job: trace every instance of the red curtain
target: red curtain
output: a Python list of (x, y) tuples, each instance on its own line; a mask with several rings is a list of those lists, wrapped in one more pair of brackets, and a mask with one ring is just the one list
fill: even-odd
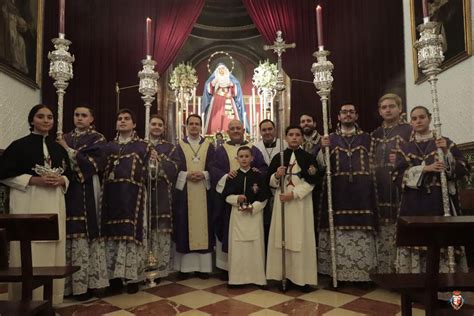
[[(156, 70), (161, 74), (165, 72), (177, 55), (191, 31), (204, 5), (204, 0), (168, 0), (164, 1), (148, 0), (91, 0), (87, 1), (66, 1), (66, 38), (72, 41), (70, 50), (75, 56), (76, 60), (73, 65), (74, 77), (66, 91), (64, 114), (65, 132), (73, 128), (72, 112), (75, 105), (82, 102), (89, 103), (95, 111), (96, 127), (110, 139), (115, 133), (115, 118), (116, 106), (115, 83), (119, 83), (121, 87), (138, 84), (137, 72), (142, 68), (141, 61), (145, 56), (145, 21), (147, 17), (152, 17), (154, 34), (153, 57), (157, 62)], [(48, 66), (47, 53), (53, 49), (50, 39), (57, 37), (58, 27), (57, 7), (59, 1), (45, 1), (44, 33), (42, 99), (46, 104), (57, 105), (57, 99), (52, 80), (48, 75)], [(137, 130), (143, 137), (144, 123), (144, 107), (137, 88), (121, 91), (120, 100), (120, 107), (130, 107), (137, 115)]]
[(295, 124), (302, 113), (312, 113), (318, 118), (319, 131), (322, 127), (321, 104), (312, 83), (304, 83), (296, 80), (312, 81), (311, 65), (316, 60), (311, 56), (317, 46), (315, 23), (315, 6), (320, 3), (323, 7), (325, 48), (331, 51), (329, 58), (335, 66), (333, 74), (334, 80), (332, 96), (332, 120), (334, 127), (337, 120), (337, 104), (350, 100), (360, 107), (359, 123), (364, 130), (371, 131), (380, 123), (376, 102), (381, 95), (390, 91), (397, 93), (405, 100), (403, 17), (402, 1), (361, 0), (357, 1), (311, 0), (242, 0), (251, 17), (267, 44), (273, 43), (276, 31), (280, 29), (287, 43), (296, 42), (296, 49), (289, 49), (283, 56), (283, 67), (292, 80), (291, 93), (292, 102), (291, 121)]
[(291, 83), (291, 116), (290, 121), (294, 123), (298, 121), (300, 115), (304, 113), (319, 114), (321, 110), (319, 99), (317, 96), (315, 88), (312, 82), (313, 78), (311, 71), (311, 67), (314, 60), (312, 55), (316, 48), (315, 13), (314, 1), (308, 0), (242, 0), (251, 18), (267, 44), (273, 44), (276, 37), (276, 31), (281, 30), (286, 43), (296, 43), (296, 48), (292, 49), (287, 49), (283, 56), (283, 68), (292, 80)]

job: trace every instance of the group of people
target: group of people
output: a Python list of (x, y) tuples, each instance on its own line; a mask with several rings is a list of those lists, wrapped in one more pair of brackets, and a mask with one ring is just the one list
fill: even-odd
[[(267, 280), (281, 280), (284, 276), (292, 286), (308, 292), (318, 283), (318, 273), (332, 275), (325, 151), (329, 149), (332, 186), (332, 201), (337, 277), (339, 281), (367, 282), (371, 271), (386, 272), (420, 273), (424, 270), (425, 254), (422, 249), (396, 248), (396, 218), (405, 215), (443, 215), (440, 173), (445, 171), (448, 181), (451, 211), (454, 216), (460, 212), (455, 182), (469, 172), (467, 162), (451, 140), (437, 137), (430, 128), (431, 114), (427, 108), (418, 105), (411, 110), (408, 124), (401, 119), (402, 105), (400, 96), (386, 93), (378, 102), (378, 111), (383, 120), (383, 124), (370, 134), (361, 130), (357, 125), (358, 107), (349, 101), (339, 105), (337, 130), (326, 137), (317, 132), (314, 116), (302, 114), (299, 125), (286, 126), (284, 139), (277, 139), (275, 122), (265, 119), (259, 125), (261, 140), (253, 144), (245, 140), (244, 126), (240, 120), (229, 120), (227, 131), (229, 141), (220, 141), (219, 147), (201, 134), (203, 122), (200, 116), (191, 113), (186, 120), (186, 136), (174, 145), (165, 140), (166, 127), (164, 119), (156, 115), (151, 115), (149, 141), (141, 140), (135, 132), (136, 120), (132, 111), (123, 108), (116, 115), (117, 136), (109, 142), (93, 128), (94, 114), (89, 106), (79, 105), (74, 112), (75, 129), (59, 140), (48, 134), (53, 126), (53, 112), (49, 106), (40, 104), (32, 108), (28, 117), (31, 134), (12, 143), (0, 158), (0, 181), (10, 187), (10, 213), (58, 213), (60, 236), (59, 241), (33, 243), (33, 265), (40, 266), (72, 264), (82, 266), (65, 284), (56, 280), (54, 286), (55, 302), (59, 302), (64, 294), (87, 299), (91, 289), (107, 288), (113, 293), (120, 292), (125, 281), (128, 293), (135, 293), (144, 279), (150, 253), (158, 260), (154, 268), (158, 279), (178, 270), (178, 279), (189, 278), (192, 273), (205, 280), (216, 267), (229, 285), (256, 284), (266, 288)], [(19, 265), (19, 246), (11, 243), (10, 266)], [(457, 269), (467, 269), (464, 252), (460, 251), (456, 253)], [(444, 152), (444, 162), (437, 159), (439, 148)], [(280, 156), (280, 145), (285, 149)], [(448, 268), (445, 261), (440, 267)]]

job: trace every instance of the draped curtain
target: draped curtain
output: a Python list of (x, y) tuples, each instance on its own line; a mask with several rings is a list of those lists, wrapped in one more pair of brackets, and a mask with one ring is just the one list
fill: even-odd
[(377, 100), (383, 94), (390, 91), (397, 93), (405, 100), (404, 50), (403, 23), (403, 5), (401, 0), (393, 1), (365, 0), (336, 1), (332, 0), (242, 0), (250, 16), (267, 44), (273, 43), (276, 31), (281, 30), (287, 43), (296, 42), (296, 48), (287, 50), (283, 57), (283, 68), (292, 80), (291, 91), (291, 122), (297, 123), (300, 114), (309, 113), (317, 116), (318, 130), (322, 130), (321, 104), (314, 85), (299, 80), (312, 81), (311, 64), (316, 61), (312, 54), (317, 48), (315, 6), (320, 4), (323, 8), (325, 48), (331, 51), (329, 58), (335, 66), (333, 74), (334, 82), (331, 97), (332, 105), (331, 112), (333, 127), (337, 121), (337, 104), (350, 100), (359, 106), (359, 125), (367, 131), (372, 131), (381, 122), (377, 110)]
[[(174, 60), (188, 36), (204, 5), (204, 0), (189, 1), (185, 0), (169, 0), (165, 1), (147, 0), (90, 0), (86, 1), (66, 1), (66, 23), (65, 28), (66, 38), (72, 41), (70, 51), (76, 59), (73, 65), (74, 75), (66, 91), (64, 113), (65, 132), (73, 128), (72, 113), (75, 106), (80, 103), (88, 103), (95, 110), (95, 126), (110, 139), (115, 133), (116, 94), (115, 89), (116, 81), (122, 87), (136, 85), (139, 81), (137, 74), (142, 67), (141, 61), (145, 56), (145, 21), (148, 16), (153, 20), (153, 58), (157, 63), (155, 68), (160, 74), (164, 73)], [(57, 98), (52, 80), (48, 75), (48, 66), (47, 53), (53, 49), (50, 39), (57, 37), (58, 27), (58, 1), (45, 1), (43, 64), (42, 99), (45, 104), (57, 105)], [(137, 86), (128, 90), (122, 90), (120, 97), (120, 107), (129, 107), (137, 114), (137, 131), (143, 137), (144, 123), (144, 108)]]

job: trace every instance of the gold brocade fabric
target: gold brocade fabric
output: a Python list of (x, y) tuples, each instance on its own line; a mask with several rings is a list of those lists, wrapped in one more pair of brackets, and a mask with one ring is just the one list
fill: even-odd
[[(189, 249), (192, 251), (208, 249), (209, 245), (208, 234), (208, 220), (205, 178), (202, 181), (198, 182), (187, 181), (188, 214)], [(207, 153), (210, 143), (207, 139), (202, 144), (202, 145), (199, 151), (195, 154), (190, 146), (190, 144), (180, 140), (180, 145), (184, 153), (186, 161), (187, 171), (204, 171), (205, 169)]]

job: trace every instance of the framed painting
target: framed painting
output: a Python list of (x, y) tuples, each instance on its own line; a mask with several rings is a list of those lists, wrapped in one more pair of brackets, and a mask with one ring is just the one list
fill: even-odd
[(0, 0), (0, 71), (9, 75), (34, 88), (39, 88), (41, 79), (41, 66), (43, 23), (43, 0)]
[[(431, 21), (439, 22), (439, 33), (443, 38), (443, 51), (445, 58), (440, 67), (442, 72), (443, 71), (464, 60), (472, 55), (472, 33), (470, 0), (428, 0), (428, 9)], [(420, 38), (417, 26), (423, 23), (422, 4), (422, 0), (410, 0), (411, 24), (411, 28), (413, 43)], [(413, 61), (415, 84), (423, 83), (427, 78), (418, 67), (417, 52), (413, 47)]]

